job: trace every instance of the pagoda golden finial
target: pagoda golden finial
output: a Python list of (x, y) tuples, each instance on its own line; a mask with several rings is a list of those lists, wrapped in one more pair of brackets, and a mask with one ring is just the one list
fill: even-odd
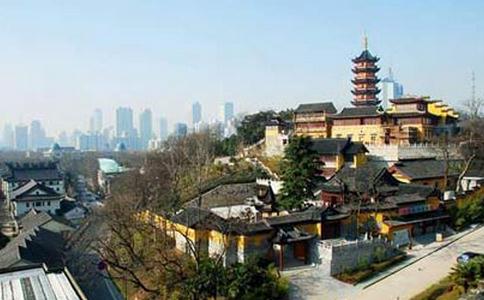
[(366, 33), (365, 31), (363, 38), (363, 46), (365, 50), (368, 50), (368, 38), (366, 34)]

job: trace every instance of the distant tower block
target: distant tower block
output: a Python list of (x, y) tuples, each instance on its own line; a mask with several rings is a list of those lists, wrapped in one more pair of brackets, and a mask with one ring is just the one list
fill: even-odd
[(376, 74), (380, 69), (379, 69), (376, 64), (379, 60), (379, 58), (371, 54), (368, 49), (368, 41), (366, 35), (364, 38), (364, 50), (360, 55), (352, 60), (354, 66), (352, 70), (355, 76), (352, 82), (354, 86), (352, 92), (354, 96), (352, 103), (355, 106), (374, 106), (380, 104), (380, 101), (377, 96), (381, 91), (376, 86), (379, 80)]

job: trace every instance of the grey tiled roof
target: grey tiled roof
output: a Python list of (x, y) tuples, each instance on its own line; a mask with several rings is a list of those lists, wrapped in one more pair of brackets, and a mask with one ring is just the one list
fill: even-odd
[[(13, 191), (13, 198), (17, 200), (16, 201), (20, 200), (24, 196), (29, 197), (29, 198), (38, 196), (39, 198), (46, 197), (51, 197), (60, 196), (60, 194), (55, 191), (51, 188), (43, 184), (38, 183), (34, 180), (30, 180), (30, 181), (19, 187)], [(29, 193), (36, 189), (37, 189), (43, 192), (45, 194), (33, 195), (29, 195)]]
[[(253, 183), (222, 184), (206, 192), (202, 196), (202, 200), (201, 207), (205, 209), (224, 206), (237, 205), (244, 204), (246, 199), (255, 195), (256, 195), (256, 189), (257, 185), (254, 181)], [(199, 207), (198, 203), (199, 199), (197, 197), (188, 202), (185, 206)]]
[(355, 117), (362, 116), (378, 116), (382, 114), (382, 112), (377, 111), (378, 107), (376, 106), (363, 106), (361, 107), (346, 107), (338, 114), (331, 116), (331, 117), (336, 119), (339, 118)]
[(360, 142), (354, 142), (350, 139), (342, 138), (320, 138), (316, 139), (312, 139), (312, 144), (311, 148), (321, 155), (328, 155), (345, 154), (343, 153), (350, 154), (354, 154), (368, 152), (367, 148)]
[(64, 240), (61, 235), (42, 228), (35, 228), (24, 232), (23, 232), (11, 240), (4, 248), (0, 250), (0, 268), (6, 268), (20, 263), (23, 264), (31, 264), (44, 263), (50, 267), (62, 267), (64, 263), (64, 254), (63, 256)]
[(334, 155), (342, 153), (349, 145), (351, 143), (349, 139), (339, 138), (329, 138), (325, 139), (313, 139), (312, 142), (311, 148), (319, 154), (322, 155)]
[(353, 192), (366, 192), (372, 188), (372, 186), (378, 190), (388, 192), (388, 190), (397, 189), (399, 183), (387, 170), (386, 168), (377, 163), (368, 162), (364, 165), (357, 168), (352, 168), (348, 166), (345, 166), (336, 173), (322, 188), (323, 190), (330, 189), (335, 192), (343, 183), (346, 191)]
[(172, 218), (173, 222), (192, 228), (200, 228), (219, 231), (219, 232), (241, 234), (245, 234), (249, 235), (253, 233), (264, 231), (271, 231), (272, 229), (266, 222), (262, 221), (250, 223), (243, 220), (233, 219), (225, 219), (215, 214), (208, 210), (195, 207), (187, 207), (173, 217)]
[(43, 212), (38, 212), (33, 209), (32, 209), (25, 215), (20, 219), (20, 223), (22, 226), (22, 230), (27, 231), (33, 230), (34, 228), (39, 227), (54, 219), (47, 213), (42, 211)]
[(322, 214), (325, 210), (325, 208), (311, 207), (303, 211), (297, 212), (293, 212), (287, 215), (280, 216), (270, 217), (266, 219), (269, 225), (274, 226), (278, 226), (286, 224), (293, 224), (309, 222), (317, 221), (321, 221)]
[(373, 61), (377, 61), (380, 59), (377, 57), (372, 55), (369, 50), (365, 49), (366, 50), (363, 50), (361, 54), (352, 61), (359, 61), (366, 60)]
[[(403, 173), (408, 176), (413, 180), (432, 178), (436, 178), (443, 177), (445, 173), (445, 160), (427, 159), (416, 159), (414, 160), (403, 160), (398, 162), (394, 164), (394, 167), (401, 171)], [(449, 176), (455, 176), (459, 173), (449, 168)]]
[(314, 103), (300, 104), (296, 110), (295, 111), (296, 113), (317, 112), (325, 112), (329, 114), (333, 114), (337, 112), (336, 108), (332, 102), (323, 102), (321, 103)]
[(472, 161), (468, 170), (465, 174), (465, 176), (470, 177), (484, 177), (484, 160), (480, 159), (476, 159)]
[(7, 172), (2, 176), (10, 178), (16, 181), (27, 181), (33, 179), (37, 181), (54, 180), (62, 180), (63, 176), (56, 163), (48, 162), (42, 163), (28, 163), (22, 164), (8, 163), (6, 164)]

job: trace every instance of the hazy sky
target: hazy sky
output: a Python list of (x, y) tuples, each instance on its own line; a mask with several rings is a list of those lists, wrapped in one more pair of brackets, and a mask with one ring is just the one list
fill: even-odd
[(215, 116), (224, 100), (233, 100), (237, 111), (255, 111), (259, 109), (295, 107), (298, 103), (332, 99), (339, 108), (350, 105), (351, 58), (361, 51), (361, 38), (364, 31), (368, 33), (370, 50), (380, 57), (381, 77), (391, 65), (397, 79), (404, 85), (406, 92), (442, 98), (454, 105), (470, 97), (471, 71), (475, 70), (478, 95), (484, 95), (484, 1), (371, 1), (263, 1), (160, 1), (86, 1), (0, 1), (0, 126), (5, 122), (29, 122), (34, 118), (41, 119), (50, 134), (75, 128), (87, 129), (89, 116), (95, 108), (102, 108), (107, 123), (113, 123), (115, 106), (130, 105), (137, 115), (145, 106), (151, 108), (156, 118), (164, 114), (171, 123), (178, 120), (189, 121), (191, 102), (200, 101), (205, 119)]

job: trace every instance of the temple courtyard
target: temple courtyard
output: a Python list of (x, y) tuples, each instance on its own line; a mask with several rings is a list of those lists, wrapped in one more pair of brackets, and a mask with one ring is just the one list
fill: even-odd
[(415, 246), (412, 250), (408, 251), (409, 259), (366, 281), (353, 286), (334, 279), (325, 271), (328, 267), (323, 264), (317, 267), (283, 272), (291, 280), (291, 299), (335, 299), (339, 300), (348, 299), (382, 299), (381, 295), (385, 295), (385, 299), (396, 299), (400, 300), (409, 299), (449, 274), (456, 261), (457, 256), (466, 251), (482, 252), (484, 248), (484, 227), (478, 227), (450, 236), (442, 242), (428, 242), (430, 235), (422, 237), (422, 244)]

